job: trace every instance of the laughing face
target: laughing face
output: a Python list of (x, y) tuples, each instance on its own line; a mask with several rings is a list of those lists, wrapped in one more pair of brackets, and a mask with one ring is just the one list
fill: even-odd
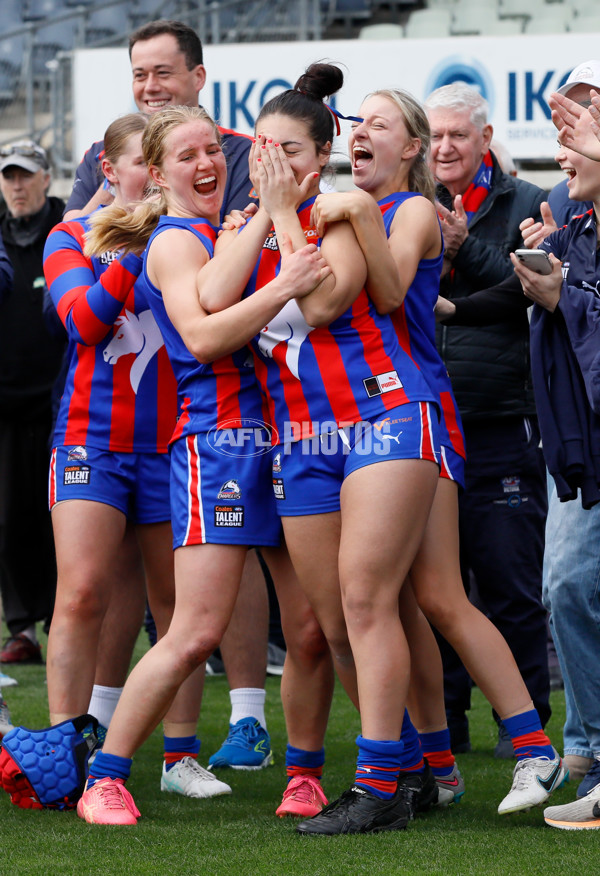
[(600, 168), (596, 162), (561, 145), (555, 159), (567, 176), (567, 186), (569, 193), (569, 198), (578, 201), (596, 201), (600, 195)]
[(491, 125), (486, 125), (481, 129), (472, 122), (470, 109), (446, 108), (429, 108), (427, 112), (431, 128), (431, 168), (436, 180), (444, 185), (452, 196), (464, 193), (474, 178), (491, 141), (493, 131)]
[(198, 65), (190, 70), (187, 66), (185, 57), (178, 45), (176, 38), (171, 34), (162, 34), (146, 40), (137, 41), (131, 49), (131, 59), (133, 79), (132, 89), (135, 102), (139, 110), (147, 114), (151, 114), (169, 106), (185, 105), (190, 106), (198, 106), (198, 94), (205, 82), (206, 75), (204, 65)]
[(163, 189), (170, 215), (188, 218), (203, 217), (218, 225), (220, 210), (225, 188), (227, 172), (225, 158), (213, 127), (208, 121), (194, 120), (177, 126), (166, 137), (164, 158), (160, 167), (153, 165), (150, 170), (153, 179)]
[(365, 99), (358, 114), (364, 119), (359, 123), (353, 123), (349, 143), (349, 152), (352, 162), (352, 174), (355, 185), (363, 190), (368, 192), (378, 200), (388, 193), (406, 188), (406, 162), (411, 161), (418, 154), (421, 144), (421, 140), (409, 136), (400, 107), (392, 100), (385, 96), (377, 94)]

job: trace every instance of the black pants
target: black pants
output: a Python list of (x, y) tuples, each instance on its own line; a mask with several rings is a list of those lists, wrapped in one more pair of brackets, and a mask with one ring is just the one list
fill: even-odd
[[(546, 613), (541, 601), (545, 517), (547, 513), (547, 494), (545, 466), (539, 444), (539, 432), (536, 419), (511, 418), (465, 425), (467, 457), (466, 488), (459, 500), (461, 565), (467, 593), (475, 583), (473, 600), (488, 616), (504, 636), (513, 654), (544, 726), (550, 716)], [(447, 643), (441, 641), (447, 709), (462, 715), (470, 706), (470, 679), (459, 658)]]
[(11, 635), (15, 635), (37, 621), (51, 619), (56, 587), (56, 564), (50, 514), (48, 507), (48, 473), (49, 459), (48, 442), (51, 426), (51, 415), (49, 410), (34, 421), (23, 424), (18, 421), (0, 420), (0, 590), (5, 620)]

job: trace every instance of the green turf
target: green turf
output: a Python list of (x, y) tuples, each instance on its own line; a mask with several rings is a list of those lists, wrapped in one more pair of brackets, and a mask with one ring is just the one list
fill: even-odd
[[(407, 874), (457, 876), (536, 876), (540, 874), (575, 876), (600, 872), (600, 853), (594, 832), (564, 832), (545, 827), (540, 809), (501, 818), (495, 809), (510, 787), (512, 764), (492, 758), (496, 730), (489, 708), (478, 691), (474, 692), (474, 705), (470, 715), (473, 752), (457, 758), (468, 788), (463, 803), (422, 816), (405, 831), (361, 837), (312, 838), (296, 836), (293, 822), (273, 816), (283, 789), (285, 734), (279, 699), (279, 679), (268, 679), (267, 716), (277, 763), (262, 772), (230, 772), (220, 774), (233, 786), (233, 796), (203, 802), (160, 793), (162, 737), (157, 731), (137, 755), (129, 786), (143, 815), (136, 828), (88, 827), (72, 813), (22, 811), (11, 805), (5, 793), (0, 796), (0, 876), (28, 874), (107, 874), (167, 874), (173, 876), (232, 874), (243, 876), (286, 876), (290, 874)], [(357, 717), (341, 691), (337, 690), (328, 734), (325, 790), (331, 800), (352, 782), (355, 754), (354, 739), (358, 731)], [(15, 721), (34, 728), (47, 725), (46, 693), (43, 667), (10, 667), (9, 672), (20, 680), (19, 687), (4, 690)], [(224, 678), (208, 678), (201, 721), (202, 763), (220, 745), (226, 730), (229, 708), (227, 684)], [(560, 744), (564, 705), (562, 693), (553, 694), (554, 715), (548, 729), (555, 742)], [(555, 793), (552, 802), (567, 802), (574, 798), (574, 783)]]

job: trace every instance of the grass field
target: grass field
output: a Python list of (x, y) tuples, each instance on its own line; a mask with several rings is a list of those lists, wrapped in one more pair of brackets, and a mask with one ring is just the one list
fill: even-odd
[[(222, 776), (232, 785), (234, 795), (205, 802), (160, 793), (162, 737), (157, 731), (136, 757), (129, 786), (143, 815), (136, 828), (93, 827), (79, 820), (74, 813), (22, 811), (11, 805), (6, 794), (0, 796), (0, 876), (116, 874), (136, 874), (270, 876), (373, 874), (443, 874), (447, 876), (546, 876), (576, 876), (600, 872), (598, 837), (594, 832), (568, 832), (549, 829), (543, 822), (541, 809), (501, 818), (495, 810), (511, 784), (511, 762), (494, 760), (495, 726), (489, 708), (477, 690), (470, 717), (473, 752), (457, 758), (468, 787), (462, 804), (423, 815), (405, 831), (361, 837), (308, 838), (295, 835), (294, 822), (273, 816), (284, 786), (283, 755), (286, 741), (279, 699), (279, 679), (268, 679), (267, 718), (276, 760), (275, 766), (257, 773), (228, 772)], [(324, 788), (331, 800), (352, 782), (358, 719), (341, 690), (337, 691), (329, 728)], [(47, 706), (43, 667), (10, 667), (20, 686), (4, 690), (15, 722), (38, 728), (47, 725)], [(209, 678), (201, 720), (202, 764), (219, 745), (225, 734), (229, 712), (228, 689), (224, 678)], [(550, 735), (560, 745), (564, 706), (562, 693), (554, 693)], [(568, 802), (575, 796), (574, 782), (555, 793), (551, 802)]]

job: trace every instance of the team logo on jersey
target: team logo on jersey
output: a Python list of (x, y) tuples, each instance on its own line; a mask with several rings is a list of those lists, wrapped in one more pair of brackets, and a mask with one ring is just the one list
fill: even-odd
[(214, 523), (215, 527), (234, 527), (238, 528), (244, 526), (244, 506), (238, 506), (231, 507), (218, 505), (214, 507)]
[(238, 500), (241, 498), (242, 494), (238, 481), (232, 478), (223, 484), (217, 496), (218, 499), (234, 500)]
[(68, 450), (67, 460), (68, 462), (75, 461), (86, 461), (88, 457), (87, 451), (84, 446), (77, 446)]
[(520, 478), (517, 476), (509, 476), (501, 479), (502, 488), (504, 493), (516, 493), (520, 492)]
[(363, 384), (365, 388), (366, 392), (369, 397), (373, 397), (402, 388), (403, 385), (396, 371), (394, 370), (378, 375), (374, 375), (363, 380)]
[(305, 320), (296, 301), (293, 299), (288, 302), (260, 333), (257, 338), (258, 350), (264, 358), (273, 358), (275, 347), (282, 342), (286, 344), (285, 356), (287, 368), (299, 380), (299, 361), (301, 348), (307, 337), (314, 329)]
[(276, 234), (273, 228), (269, 233), (263, 245), (263, 249), (267, 249), (269, 250), (276, 251), (279, 249), (277, 241)]
[(285, 494), (284, 483), (282, 478), (273, 478), (273, 487), (275, 498), (279, 500), (285, 500)]
[(136, 395), (143, 374), (151, 360), (164, 343), (162, 336), (150, 309), (146, 309), (137, 315), (127, 309), (115, 320), (115, 332), (112, 338), (104, 349), (103, 354), (104, 361), (113, 367), (121, 356), (133, 354), (135, 358), (130, 368), (130, 384)]
[(72, 465), (65, 467), (63, 481), (64, 485), (88, 485), (90, 481), (90, 466), (86, 465)]
[(281, 472), (281, 452), (279, 452), (273, 457), (272, 469), (273, 473), (277, 473)]

